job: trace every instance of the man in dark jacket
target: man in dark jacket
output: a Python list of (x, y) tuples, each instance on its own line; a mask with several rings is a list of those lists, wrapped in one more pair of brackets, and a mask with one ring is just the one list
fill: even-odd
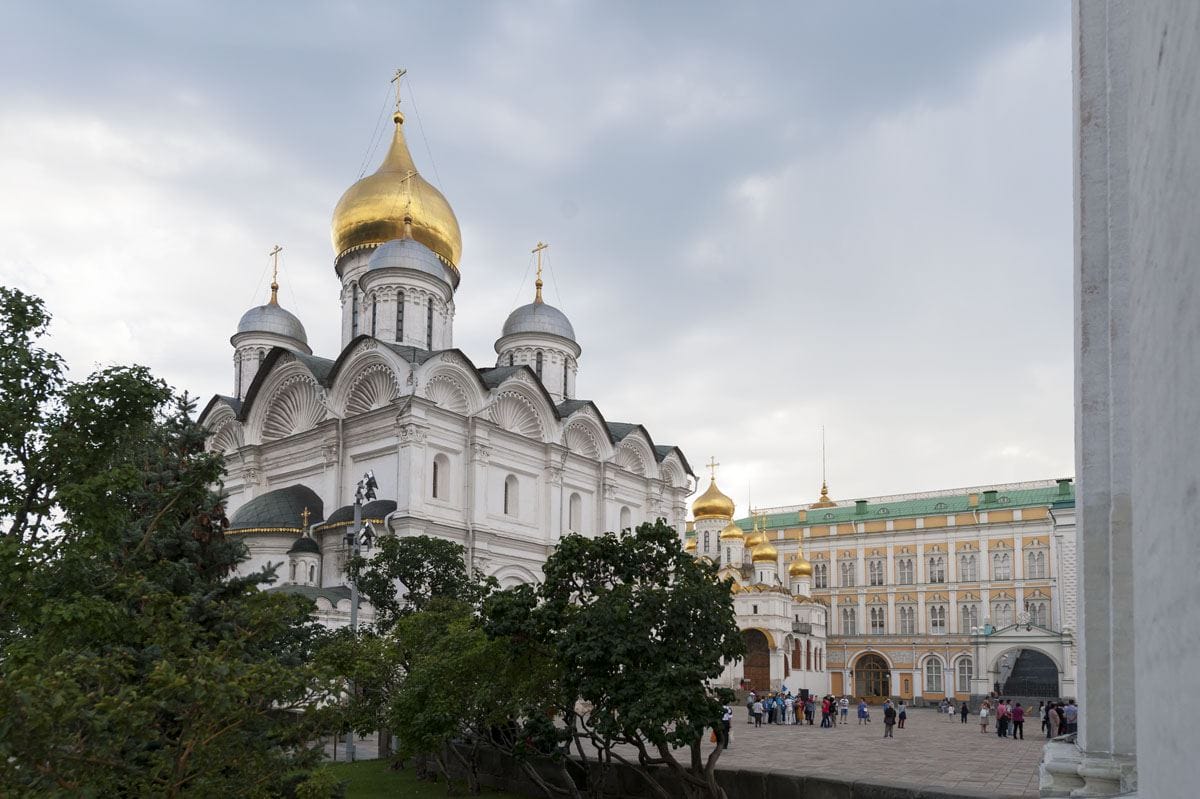
[(894, 737), (893, 732), (894, 726), (896, 722), (897, 714), (896, 710), (889, 699), (885, 702), (883, 711), (884, 719), (884, 737)]

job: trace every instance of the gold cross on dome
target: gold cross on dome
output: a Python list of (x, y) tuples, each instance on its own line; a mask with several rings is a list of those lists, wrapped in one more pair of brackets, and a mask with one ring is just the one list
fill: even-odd
[(402, 68), (398, 68), (390, 82), (395, 83), (396, 87), (396, 110), (399, 111), (401, 103), (401, 80), (407, 72), (407, 70)]
[(539, 303), (543, 302), (542, 291), (543, 286), (542, 275), (542, 252), (550, 246), (546, 243), (539, 241), (535, 247), (531, 252), (537, 255), (537, 276), (535, 284), (536, 290), (535, 302)]
[(271, 287), (271, 304), (277, 304), (277, 299), (278, 285), (277, 281), (278, 269), (278, 257), (282, 250), (281, 246), (276, 244), (272, 250), (267, 254), (273, 258), (273, 271)]
[(308, 522), (311, 514), (308, 508), (305, 506), (301, 514), (303, 525), (306, 529), (308, 526)]
[(715, 460), (715, 456), (710, 458), (710, 462), (706, 464), (710, 471), (711, 479), (715, 482), (715, 476), (717, 467), (721, 464)]

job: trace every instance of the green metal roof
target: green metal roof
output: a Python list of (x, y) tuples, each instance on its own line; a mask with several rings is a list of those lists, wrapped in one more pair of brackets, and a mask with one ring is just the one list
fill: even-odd
[[(1069, 483), (1067, 493), (1062, 493), (1058, 484), (1044, 487), (997, 492), (995, 501), (984, 502), (986, 487), (959, 495), (939, 496), (890, 502), (885, 499), (869, 502), (861, 509), (855, 503), (836, 507), (807, 509), (805, 521), (801, 522), (797, 511), (765, 515), (767, 529), (844, 523), (978, 511), (1002, 510), (1026, 507), (1049, 506), (1056, 508), (1073, 507), (1075, 500), (1075, 484)], [(736, 519), (736, 524), (744, 530), (753, 529), (753, 518)], [(978, 494), (979, 500), (975, 507), (970, 504), (969, 494)]]

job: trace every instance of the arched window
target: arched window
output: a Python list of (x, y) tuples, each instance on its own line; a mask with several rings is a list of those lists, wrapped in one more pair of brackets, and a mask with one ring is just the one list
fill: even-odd
[(710, 548), (710, 538), (711, 532), (706, 530), (704, 533), (703, 544), (703, 552), (707, 554)]
[(432, 298), (429, 298), (427, 305), (427, 329), (426, 334), (427, 346), (427, 350), (432, 350), (434, 309), (434, 302)]
[(514, 365), (514, 355), (511, 351), (508, 356), (508, 366), (511, 366), (510, 367)]
[(972, 659), (968, 656), (964, 656), (957, 661), (957, 681), (956, 688), (958, 692), (970, 693), (970, 686), (973, 675), (973, 664)]
[(351, 320), (352, 324), (351, 335), (352, 338), (358, 336), (359, 326), (359, 295), (357, 283), (352, 283), (352, 297)]
[(1048, 627), (1048, 605), (1043, 601), (1032, 600), (1034, 601), (1027, 601), (1025, 607), (1028, 614), (1030, 623), (1042, 627)]
[(396, 329), (395, 340), (400, 343), (403, 339), (405, 302), (405, 292), (401, 291), (397, 293), (396, 308)]
[(572, 493), (569, 500), (569, 529), (573, 532), (582, 532), (582, 517), (583, 509), (581, 496), (577, 493)]
[(570, 398), (568, 396), (568, 370), (564, 359), (563, 370), (562, 393), (564, 399)]
[(944, 556), (934, 556), (929, 558), (929, 582), (934, 583), (942, 583), (946, 582), (946, 573)]
[(1045, 556), (1043, 552), (1039, 551), (1030, 551), (1027, 555), (1027, 567), (1025, 577), (1031, 579), (1040, 579), (1046, 577), (1045, 562)]
[(1008, 553), (997, 553), (993, 555), (993, 568), (992, 579), (997, 580), (1009, 580), (1012, 578), (1011, 569), (1011, 559)]
[(870, 610), (870, 632), (873, 634), (886, 634), (886, 608), (882, 607), (872, 607)]
[(993, 606), (992, 622), (994, 627), (1001, 628), (1009, 626), (1013, 623), (1012, 618), (1012, 607), (1011, 603), (1005, 602), (995, 602)]
[(804, 670), (804, 665), (803, 660), (804, 658), (802, 645), (800, 641), (794, 641), (791, 656), (791, 668), (794, 670)]
[(841, 560), (839, 565), (841, 576), (841, 586), (846, 587), (853, 587), (855, 584), (855, 571), (856, 564), (854, 560)]
[(432, 473), (431, 488), (433, 498), (445, 500), (449, 498), (449, 462), (447, 457), (443, 454), (439, 454), (434, 457), (432, 465)]
[(856, 609), (843, 607), (841, 610), (842, 634), (847, 635), (856, 635)]
[(946, 619), (946, 609), (944, 605), (932, 605), (929, 607), (930, 621), (930, 634), (943, 634), (947, 632)]
[(959, 580), (973, 582), (978, 580), (978, 574), (976, 558), (975, 554), (965, 554), (960, 557), (959, 576)]
[(257, 358), (260, 366), (265, 359), (265, 355), (266, 353), (264, 349), (259, 349)]
[(236, 357), (236, 377), (235, 394), (238, 398), (242, 396), (243, 359), (240, 352)]
[(899, 584), (913, 584), (914, 580), (914, 575), (913, 560), (910, 558), (903, 558), (897, 561), (898, 579)]
[(813, 670), (813, 649), (811, 639), (806, 642), (806, 670), (811, 671)]
[(915, 635), (915, 608), (911, 606), (901, 606), (898, 611), (900, 626), (900, 634), (905, 635)]
[(372, 297), (371, 314), (371, 336), (375, 337), (377, 333), (378, 298), (373, 293)]
[(939, 693), (943, 691), (943, 666), (940, 660), (931, 657), (926, 663), (925, 670), (925, 691), (931, 693)]
[(631, 509), (627, 506), (622, 506), (619, 516), (619, 524), (622, 531), (632, 529)]
[(315, 565), (310, 565), (308, 571), (308, 580), (309, 584), (315, 584)]
[(296, 582), (297, 563), (293, 562), (290, 566), (290, 578), (293, 583)]
[(509, 475), (505, 478), (503, 490), (503, 514), (515, 516), (519, 514), (518, 501), (518, 491), (519, 487), (517, 478), (513, 475)]
[(543, 352), (537, 351), (535, 358), (535, 372), (538, 379), (542, 381), (543, 371)]
[(869, 585), (874, 586), (880, 586), (884, 585), (884, 564), (882, 559), (873, 559), (868, 562)]
[(959, 632), (963, 634), (970, 634), (973, 628), (979, 625), (978, 606), (971, 604), (962, 604), (960, 608), (961, 623)]
[(814, 588), (828, 588), (828, 565), (824, 563), (814, 565)]

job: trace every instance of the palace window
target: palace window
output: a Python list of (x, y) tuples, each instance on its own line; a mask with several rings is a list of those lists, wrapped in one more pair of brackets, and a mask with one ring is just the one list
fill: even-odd
[(870, 618), (870, 633), (881, 635), (886, 633), (886, 607), (872, 607), (869, 612)]
[(960, 557), (959, 576), (959, 580), (971, 582), (978, 581), (978, 567), (976, 555), (972, 554), (965, 554)]
[(429, 298), (427, 306), (427, 349), (432, 351), (434, 308), (434, 302), (432, 298)]
[(977, 605), (969, 604), (964, 604), (960, 606), (960, 613), (961, 619), (960, 632), (966, 634), (979, 625), (979, 611)]
[(992, 623), (995, 628), (1003, 628), (1013, 624), (1013, 611), (1012, 604), (1008, 602), (995, 602), (992, 607)]
[(1025, 577), (1031, 579), (1039, 579), (1047, 577), (1045, 553), (1042, 551), (1031, 551), (1027, 553), (1026, 562), (1026, 572)]
[(401, 291), (397, 294), (396, 307), (396, 329), (395, 340), (400, 343), (403, 339), (405, 300), (405, 292)]
[(519, 511), (518, 504), (518, 496), (519, 486), (517, 478), (513, 475), (508, 475), (505, 479), (503, 491), (503, 513), (507, 515), (517, 516)]
[(932, 657), (926, 662), (925, 673), (925, 692), (938, 693), (943, 692), (943, 667), (941, 661), (936, 658)]
[(841, 618), (842, 634), (847, 635), (856, 635), (856, 609), (852, 608), (841, 608)]
[(992, 580), (1008, 580), (1012, 579), (1012, 567), (1010, 555), (1007, 553), (994, 553), (992, 560)]
[(855, 586), (855, 571), (856, 563), (852, 560), (844, 560), (839, 563), (841, 578), (840, 585), (844, 587), (851, 587)]
[(930, 634), (945, 634), (947, 631), (946, 606), (942, 605), (930, 605), (929, 610)]
[(914, 584), (914, 566), (912, 558), (903, 558), (897, 561), (898, 577), (899, 584)]
[(931, 583), (942, 583), (946, 582), (946, 576), (945, 561), (942, 556), (932, 556), (929, 560), (929, 577), (928, 581)]
[(957, 662), (957, 690), (961, 692), (970, 692), (970, 685), (973, 675), (973, 665), (971, 657), (962, 657)]
[(884, 563), (882, 559), (873, 559), (868, 562), (869, 585), (874, 586), (881, 586), (885, 584), (884, 579)]
[(900, 628), (899, 632), (903, 635), (916, 635), (915, 614), (915, 608), (911, 606), (903, 606), (898, 609), (899, 624)]
[(1025, 608), (1030, 617), (1030, 623), (1041, 627), (1048, 628), (1048, 606), (1046, 602), (1037, 600), (1026, 601)]
[(543, 373), (543, 352), (537, 351), (535, 358), (535, 372), (538, 379), (542, 381)]
[(813, 584), (815, 588), (828, 588), (828, 565), (824, 563), (815, 564), (813, 574), (814, 580)]

